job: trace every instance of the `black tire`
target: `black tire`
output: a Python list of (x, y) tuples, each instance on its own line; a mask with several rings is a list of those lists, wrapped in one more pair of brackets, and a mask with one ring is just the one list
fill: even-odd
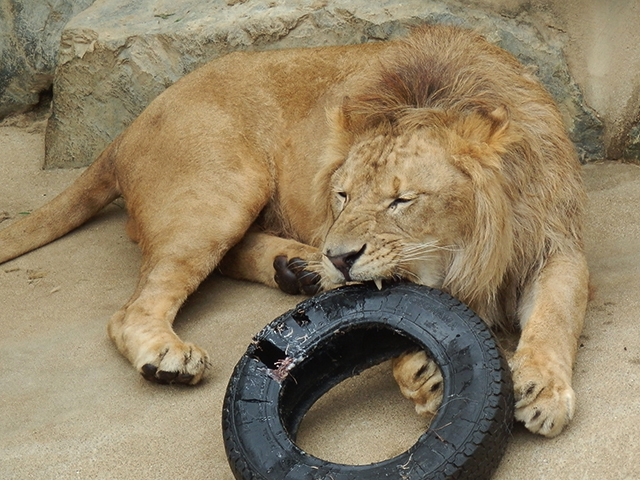
[[(272, 322), (259, 333), (237, 365), (228, 385), (222, 415), (224, 442), (230, 465), (237, 480), (296, 480), (319, 479), (347, 480), (486, 479), (492, 475), (504, 453), (513, 422), (513, 389), (509, 370), (490, 332), (482, 320), (464, 305), (443, 292), (412, 284), (397, 284), (379, 291), (373, 286), (361, 285), (339, 288), (311, 298)], [(394, 458), (368, 465), (342, 465), (321, 460), (301, 450), (295, 443), (296, 432), (304, 415), (314, 402), (339, 382), (370, 367), (416, 346), (428, 350), (443, 372), (444, 402), (429, 428), (410, 449)]]

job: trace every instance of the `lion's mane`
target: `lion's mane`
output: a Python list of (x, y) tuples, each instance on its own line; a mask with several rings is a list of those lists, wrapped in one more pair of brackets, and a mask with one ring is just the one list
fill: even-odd
[[(451, 28), (439, 28), (429, 32), (432, 27), (423, 26), (385, 52), (365, 85), (351, 96), (331, 116), (333, 131), (325, 167), (318, 175), (316, 205), (324, 205), (327, 200), (330, 178), (344, 160), (350, 148), (358, 139), (374, 131), (392, 135), (418, 128), (427, 128), (449, 148), (452, 163), (472, 180), (474, 187), (474, 219), (463, 247), (451, 254), (443, 288), (470, 305), (490, 323), (501, 322), (514, 314), (515, 301), (522, 287), (544, 264), (548, 254), (581, 246), (581, 221), (584, 197), (580, 184), (580, 171), (573, 145), (567, 136), (562, 119), (553, 101), (527, 68), (505, 51), (486, 42), (479, 36)], [(320, 238), (326, 231), (327, 225), (318, 233)]]

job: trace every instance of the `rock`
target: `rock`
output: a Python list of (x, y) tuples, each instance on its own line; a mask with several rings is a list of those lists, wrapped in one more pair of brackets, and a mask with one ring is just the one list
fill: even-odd
[(602, 155), (602, 125), (595, 115), (584, 103), (580, 91), (571, 77), (562, 53), (563, 33), (553, 30), (540, 32), (529, 19), (526, 11), (509, 18), (485, 11), (460, 6), (452, 1), (444, 2), (415, 0), (372, 2), (368, 0), (300, 0), (296, 2), (239, 0), (184, 0), (180, 2), (158, 1), (100, 0), (71, 20), (63, 32), (58, 69), (54, 83), (55, 98), (53, 112), (46, 135), (46, 166), (51, 167), (81, 166), (89, 163), (162, 91), (182, 76), (211, 59), (235, 50), (256, 50), (357, 43), (384, 40), (406, 34), (410, 25), (423, 22), (453, 24), (476, 29), (490, 40), (515, 54), (522, 62), (536, 67), (540, 78), (558, 101), (567, 125), (583, 160)]
[(0, 119), (12, 113), (25, 111), (38, 103), (42, 92), (51, 87), (56, 63), (60, 34), (68, 20), (92, 4), (96, 0), (50, 0), (46, 2), (18, 0), (0, 0)]
[(640, 123), (636, 123), (631, 129), (627, 137), (626, 147), (623, 154), (623, 158), (629, 160), (640, 161)]

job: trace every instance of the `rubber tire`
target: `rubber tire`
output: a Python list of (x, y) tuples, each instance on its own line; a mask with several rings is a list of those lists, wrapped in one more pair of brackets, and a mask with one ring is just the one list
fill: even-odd
[[(443, 292), (412, 284), (396, 284), (379, 291), (372, 285), (347, 286), (312, 297), (272, 322), (260, 332), (236, 366), (227, 388), (222, 415), (224, 443), (229, 463), (237, 480), (296, 480), (319, 479), (346, 480), (485, 479), (490, 478), (502, 458), (513, 423), (513, 390), (509, 369), (491, 333), (482, 320), (463, 304)], [(443, 372), (444, 403), (428, 429), (411, 448), (396, 457), (369, 465), (347, 465), (331, 463), (306, 453), (295, 444), (296, 432), (304, 415), (317, 399), (341, 381), (385, 360), (416, 347), (428, 350)]]

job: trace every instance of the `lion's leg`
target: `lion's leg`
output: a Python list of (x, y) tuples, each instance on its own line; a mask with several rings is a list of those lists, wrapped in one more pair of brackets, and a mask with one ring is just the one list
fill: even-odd
[(278, 287), (287, 293), (294, 294), (314, 294), (320, 289), (321, 253), (317, 248), (289, 239), (283, 238), (257, 231), (250, 231), (242, 240), (227, 253), (220, 266), (221, 273), (234, 278), (258, 282), (273, 287)]
[(138, 287), (135, 293), (125, 306), (113, 315), (108, 324), (108, 334), (118, 349), (146, 379), (161, 382), (172, 382), (193, 384), (198, 383), (209, 364), (209, 358), (206, 351), (193, 344), (182, 342), (172, 329), (172, 324), (178, 310), (186, 298), (206, 276), (208, 260), (185, 252), (187, 255), (171, 256), (157, 260), (145, 259), (143, 265)]
[(160, 214), (156, 213), (151, 218), (137, 219), (143, 258), (138, 286), (128, 303), (111, 318), (108, 327), (109, 335), (121, 353), (128, 358), (137, 370), (148, 380), (194, 384), (199, 382), (209, 363), (209, 357), (204, 350), (190, 343), (183, 342), (172, 329), (172, 324), (179, 309), (187, 297), (214, 268), (229, 248), (240, 240), (252, 223), (268, 197), (264, 192), (252, 195), (248, 192), (234, 203), (225, 202), (224, 207), (203, 202), (166, 206)]
[(525, 293), (520, 310), (522, 333), (517, 349), (510, 363), (513, 374), (516, 402), (516, 419), (523, 422), (530, 431), (551, 437), (557, 435), (572, 418), (575, 407), (575, 395), (571, 385), (573, 367), (580, 333), (582, 329), (588, 296), (588, 272), (585, 258), (581, 253), (571, 257), (558, 255), (551, 257), (536, 279)]

